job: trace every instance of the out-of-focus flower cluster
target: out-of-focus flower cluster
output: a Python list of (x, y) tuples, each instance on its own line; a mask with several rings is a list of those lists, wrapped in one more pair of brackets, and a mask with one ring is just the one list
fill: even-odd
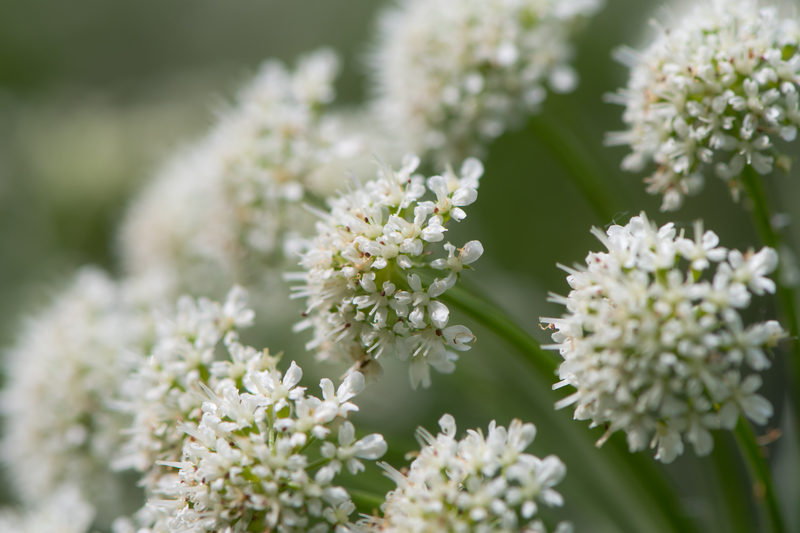
[(569, 64), (575, 54), (570, 40), (580, 19), (594, 15), (602, 5), (602, 0), (404, 0), (399, 7), (386, 13), (380, 32), (380, 46), (373, 59), (376, 89), (380, 96), (374, 105), (389, 123), (399, 127), (407, 146), (421, 152), (434, 151), (441, 160), (459, 160), (470, 155), (481, 155), (485, 144), (536, 111), (547, 95), (547, 88), (562, 93), (572, 91), (578, 84), (578, 75)]
[(121, 441), (120, 432), (126, 421), (110, 405), (126, 371), (123, 361), (125, 352), (142, 349), (148, 328), (143, 316), (128, 311), (131, 293), (127, 289), (117, 284), (98, 269), (86, 268), (79, 272), (69, 287), (47, 308), (26, 323), (16, 344), (4, 357), (5, 384), (2, 396), (2, 411), (5, 419), (2, 446), (3, 461), (14, 481), (15, 489), (24, 502), (34, 506), (64, 482), (77, 486), (92, 503), (102, 507), (104, 511), (118, 512), (122, 496), (120, 480), (107, 467)]
[(4, 533), (87, 533), (94, 517), (95, 512), (91, 505), (84, 500), (80, 489), (73, 485), (66, 484), (48, 491), (49, 495), (41, 497), (33, 508), (26, 513), (22, 514), (6, 510), (0, 511), (0, 530)]
[[(279, 359), (236, 342), (236, 329), (249, 325), (253, 319), (242, 289), (234, 288), (223, 306), (206, 300), (181, 299), (177, 319), (158, 321), (159, 337), (149, 364), (136, 373), (129, 384), (130, 408), (136, 418), (120, 466), (133, 466), (145, 473), (143, 481), (149, 495), (168, 495), (175, 499), (154, 500), (136, 516), (141, 531), (249, 531), (253, 529), (324, 533), (333, 525), (337, 531), (346, 531), (355, 508), (346, 490), (332, 483), (344, 467), (353, 475), (365, 469), (360, 459), (376, 460), (386, 452), (386, 444), (381, 435), (373, 434), (357, 441), (353, 424), (345, 420), (349, 412), (359, 410), (350, 400), (364, 388), (364, 376), (353, 371), (336, 390), (330, 379), (321, 380), (322, 399), (307, 395), (304, 388), (298, 386), (303, 372), (294, 362), (283, 377), (276, 367)], [(214, 360), (214, 352), (222, 340), (229, 353), (228, 360)], [(133, 521), (118, 520), (116, 531), (134, 530)]]
[(653, 43), (641, 52), (623, 48), (617, 56), (632, 69), (628, 87), (607, 98), (626, 107), (623, 119), (629, 130), (608, 135), (607, 143), (630, 145), (633, 151), (622, 163), (623, 169), (638, 173), (653, 161), (658, 168), (646, 181), (650, 194), (664, 194), (662, 210), (677, 210), (687, 195), (696, 193), (702, 187), (706, 166), (713, 165), (716, 174), (730, 185), (734, 198), (738, 198), (741, 184), (738, 178), (748, 165), (761, 175), (769, 174), (776, 165), (788, 171), (790, 160), (779, 147), (780, 143), (795, 141), (800, 118), (798, 87), (800, 82), (799, 25), (795, 18), (783, 16), (776, 7), (759, 7), (757, 0), (715, 0), (699, 6), (668, 28), (661, 28)]
[[(366, 358), (394, 354), (402, 360), (412, 357), (410, 375), (413, 386), (430, 385), (429, 364), (441, 372), (452, 372), (456, 356), (447, 349), (468, 350), (475, 336), (464, 326), (448, 326), (450, 309), (437, 298), (456, 284), (462, 270), (479, 258), (484, 251), (479, 241), (469, 241), (461, 250), (446, 242), (447, 257), (431, 258), (430, 244), (444, 241), (449, 219), (460, 221), (466, 217), (463, 208), (476, 201), (478, 181), (483, 172), (482, 164), (476, 159), (465, 160), (459, 177), (450, 169), (442, 176), (431, 177), (427, 181), (415, 172), (420, 160), (409, 154), (399, 172), (382, 165), (377, 179), (362, 184), (355, 182), (349, 191), (330, 201), (330, 213), (320, 212), (316, 238), (308, 244), (300, 263), (306, 272), (288, 275), (288, 279), (305, 282), (296, 287), (295, 297), (307, 298), (306, 318), (297, 329), (314, 328), (314, 338), (306, 346), (317, 351), (321, 360), (354, 361), (361, 367)], [(435, 200), (420, 200), (429, 191), (435, 195)], [(431, 280), (424, 275), (435, 273), (442, 270), (441, 276)]]
[[(710, 428), (734, 429), (741, 412), (755, 422), (763, 425), (774, 412), (769, 401), (756, 393), (762, 382), (758, 373), (771, 365), (765, 351), (787, 335), (776, 320), (744, 325), (739, 312), (750, 306), (752, 296), (775, 292), (776, 286), (767, 276), (777, 268), (777, 254), (770, 248), (744, 253), (719, 247), (719, 238), (711, 231), (703, 232), (702, 222), (695, 223), (693, 240), (677, 234), (672, 222), (658, 229), (643, 213), (624, 226), (614, 225), (605, 233), (595, 228), (593, 232), (609, 251), (588, 254), (585, 267), (565, 268), (572, 291), (565, 297), (551, 294), (551, 301), (565, 305), (569, 313), (563, 318), (541, 318), (555, 329), (553, 349), (557, 349), (565, 360), (560, 367), (561, 380), (554, 388), (570, 385), (578, 390), (556, 404), (559, 408), (576, 403), (575, 419), (591, 419), (592, 426), (605, 425), (608, 429), (597, 444), (602, 444), (614, 431), (625, 430), (631, 452), (657, 446), (656, 458), (668, 464), (684, 451), (683, 439), (692, 444), (698, 455), (708, 455), (714, 446)], [(702, 275), (716, 262), (716, 268), (709, 280)]]
[(331, 114), (327, 107), (335, 97), (334, 81), (339, 69), (339, 60), (332, 51), (322, 50), (302, 58), (292, 73), (277, 61), (266, 61), (252, 81), (240, 91), (235, 105), (221, 113), (216, 126), (200, 141), (180, 152), (167, 163), (131, 209), (121, 235), (124, 264), (132, 276), (160, 276), (170, 299), (182, 291), (211, 294), (236, 282), (252, 283), (264, 276), (265, 267), (281, 265), (286, 235), (299, 233), (313, 227), (313, 219), (302, 207), (303, 201), (322, 206), (322, 199), (333, 192), (344, 180), (343, 167), (350, 163), (381, 135), (375, 132), (353, 131), (354, 118)]
[[(566, 467), (558, 457), (551, 455), (541, 459), (525, 452), (536, 436), (536, 427), (514, 418), (508, 429), (491, 422), (486, 436), (479, 430), (470, 430), (464, 439), (457, 441), (455, 419), (450, 415), (444, 415), (439, 422), (442, 432), (435, 437), (422, 427), (416, 432), (422, 448), (405, 475), (383, 462), (388, 476), (397, 484), (397, 488), (388, 494), (382, 509), (384, 517), (365, 518), (360, 524), (366, 531), (399, 533), (478, 532), (504, 532), (547, 533), (541, 519), (535, 518), (540, 503), (551, 507), (563, 505), (563, 497), (552, 488), (562, 481), (566, 473)], [(569, 523), (561, 522), (554, 533), (568, 533), (573, 530)]]

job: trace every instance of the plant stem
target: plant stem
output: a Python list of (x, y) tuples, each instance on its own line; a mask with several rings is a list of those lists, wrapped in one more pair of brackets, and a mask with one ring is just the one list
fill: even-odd
[(785, 533), (784, 525), (771, 476), (769, 467), (762, 454), (751, 428), (744, 418), (740, 419), (734, 431), (741, 451), (747, 463), (752, 477), (754, 481), (753, 490), (757, 499), (765, 502), (772, 533)]
[(748, 480), (743, 478), (738, 471), (736, 458), (737, 452), (732, 438), (725, 431), (725, 435), (717, 435), (714, 449), (710, 457), (715, 470), (719, 489), (722, 494), (722, 502), (725, 506), (723, 513), (727, 514), (728, 521), (727, 526), (732, 533), (748, 533), (752, 531), (755, 524), (751, 515), (748, 511), (749, 506), (747, 496)]
[[(524, 359), (543, 378), (552, 380), (558, 366), (556, 358), (542, 349), (537, 341), (521, 328), (504, 312), (486, 299), (469, 292), (457, 285), (441, 296), (441, 299), (459, 309), (511, 344)], [(617, 454), (622, 455), (642, 490), (647, 491), (655, 504), (661, 509), (663, 519), (670, 523), (675, 531), (685, 533), (698, 531), (696, 526), (686, 518), (681, 505), (675, 495), (674, 490), (664, 479), (650, 459), (641, 454), (629, 453), (623, 440), (613, 439), (608, 443)]]
[[(789, 394), (793, 401), (793, 410), (795, 417), (796, 427), (800, 429), (800, 328), (793, 290), (781, 284), (781, 266), (779, 262), (776, 275), (778, 287), (777, 291), (782, 310), (789, 329), (791, 348), (791, 357), (786, 358), (789, 370), (786, 374), (789, 381)], [(773, 212), (764, 189), (761, 177), (750, 166), (746, 166), (742, 174), (742, 182), (752, 202), (752, 214), (755, 225), (764, 244), (778, 251), (783, 244), (781, 235), (771, 224)]]
[(596, 160), (580, 138), (563, 120), (556, 120), (550, 117), (545, 112), (532, 117), (529, 123), (529, 129), (568, 173), (574, 184), (578, 188), (597, 216), (605, 223), (611, 222), (620, 211), (620, 207), (617, 201), (610, 191), (614, 186), (603, 176), (602, 165)]

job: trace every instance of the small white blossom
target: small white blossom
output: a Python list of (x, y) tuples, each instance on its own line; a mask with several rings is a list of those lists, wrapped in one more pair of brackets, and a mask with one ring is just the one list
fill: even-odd
[(435, 151), (441, 160), (458, 160), (470, 155), (481, 155), (486, 144), (537, 111), (550, 89), (558, 93), (572, 92), (578, 84), (578, 74), (570, 65), (574, 55), (571, 37), (580, 21), (595, 14), (603, 4), (601, 0), (406, 0), (383, 16), (380, 34), (381, 43), (373, 58), (375, 83), (380, 96), (374, 105), (390, 124), (398, 128), (406, 145), (420, 152)]
[[(295, 297), (307, 298), (306, 319), (296, 326), (298, 330), (314, 328), (314, 337), (306, 347), (316, 350), (320, 359), (359, 362), (367, 358), (394, 354), (403, 361), (411, 357), (410, 374), (413, 387), (430, 385), (430, 365), (441, 372), (453, 372), (456, 355), (448, 349), (463, 351), (470, 348), (474, 337), (467, 327), (449, 325), (449, 309), (438, 298), (456, 283), (463, 269), (477, 260), (484, 250), (478, 241), (468, 242), (460, 251), (447, 242), (448, 258), (431, 260), (432, 244), (443, 241), (448, 221), (457, 209), (461, 220), (467, 215), (460, 209), (476, 201), (478, 181), (483, 169), (479, 161), (469, 158), (462, 167), (462, 177), (458, 178), (449, 167), (445, 176), (434, 176), (425, 182), (422, 176), (414, 174), (420, 159), (409, 154), (399, 172), (383, 165), (377, 179), (362, 184), (356, 183), (348, 192), (330, 200), (330, 213), (319, 213), (318, 234), (301, 256), (300, 264), (306, 272), (287, 274), (287, 279), (305, 282), (293, 288)], [(421, 201), (427, 191), (435, 195), (435, 200)]]
[[(672, 223), (658, 229), (643, 213), (624, 226), (611, 226), (605, 234), (594, 228), (593, 232), (609, 251), (588, 254), (585, 267), (565, 268), (572, 291), (566, 297), (551, 295), (551, 301), (566, 305), (568, 313), (564, 318), (541, 318), (556, 330), (550, 349), (557, 349), (564, 359), (559, 371), (561, 380), (554, 388), (570, 385), (578, 390), (557, 403), (558, 409), (575, 403), (575, 419), (590, 419), (593, 426), (606, 425), (607, 431), (597, 444), (600, 445), (615, 431), (624, 430), (632, 453), (650, 446), (657, 449), (656, 458), (668, 464), (683, 452), (683, 440), (693, 445), (697, 455), (707, 455), (713, 449), (712, 428), (734, 429), (740, 413), (761, 425), (774, 413), (771, 404), (756, 392), (762, 382), (757, 372), (771, 366), (765, 350), (775, 346), (787, 334), (775, 320), (744, 326), (738, 310), (749, 307), (752, 294), (774, 293), (776, 284), (766, 277), (777, 267), (777, 254), (770, 248), (743, 253), (718, 247), (719, 238), (696, 222), (694, 241), (677, 234)], [(711, 263), (717, 263), (714, 273), (704, 276)]]
[[(557, 456), (551, 455), (542, 459), (524, 452), (536, 437), (536, 427), (514, 418), (508, 429), (491, 422), (486, 436), (479, 430), (470, 430), (464, 439), (457, 441), (455, 421), (451, 415), (444, 415), (439, 422), (442, 432), (435, 437), (421, 427), (416, 434), (423, 447), (404, 475), (384, 462), (380, 464), (398, 487), (388, 494), (382, 507), (383, 517), (365, 518), (359, 525), (366, 531), (400, 533), (437, 533), (443, 531), (458, 531), (547, 533), (544, 524), (535, 517), (540, 503), (550, 507), (563, 506), (563, 496), (552, 488), (565, 478), (566, 467)], [(571, 523), (561, 522), (556, 529), (557, 533), (572, 532)]]
[(633, 151), (622, 161), (623, 170), (638, 172), (653, 162), (658, 169), (645, 181), (651, 194), (664, 194), (662, 210), (676, 210), (682, 205), (684, 197), (699, 191), (709, 167), (730, 186), (735, 199), (742, 188), (738, 178), (746, 165), (763, 175), (770, 173), (777, 162), (787, 160), (780, 145), (795, 140), (800, 119), (798, 104), (800, 26), (794, 16), (782, 16), (776, 7), (759, 7), (758, 0), (712, 0), (695, 7), (670, 28), (661, 27), (655, 40), (644, 51), (620, 50), (617, 57), (632, 69), (628, 87), (608, 96), (608, 100), (626, 106), (623, 119), (629, 130), (608, 135), (607, 145), (629, 145)]

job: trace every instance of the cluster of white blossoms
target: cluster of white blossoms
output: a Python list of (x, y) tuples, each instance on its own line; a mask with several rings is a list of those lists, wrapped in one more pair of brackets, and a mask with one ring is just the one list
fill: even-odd
[[(121, 470), (133, 468), (143, 474), (142, 484), (150, 494), (155, 491), (165, 470), (157, 465), (157, 461), (178, 461), (181, 456), (185, 433), (179, 425), (200, 420), (203, 397), (201, 384), (216, 389), (226, 376), (235, 370), (243, 374), (245, 370), (264, 370), (277, 361), (266, 352), (256, 352), (237, 343), (237, 331), (253, 324), (254, 314), (247, 306), (247, 293), (238, 286), (233, 288), (222, 305), (205, 298), (197, 300), (185, 296), (178, 300), (177, 311), (175, 317), (159, 316), (155, 322), (156, 336), (150, 357), (142, 356), (122, 385), (121, 397), (116, 408), (132, 416), (130, 426), (124, 430), (125, 438), (114, 461), (114, 468)], [(215, 360), (215, 351), (223, 342), (231, 358), (224, 362)]]
[(23, 514), (18, 512), (0, 509), (0, 531), (8, 533), (87, 533), (92, 523), (95, 513), (91, 505), (84, 500), (80, 489), (73, 485), (61, 485), (47, 496), (40, 496), (34, 508)]
[[(143, 481), (149, 496), (164, 495), (175, 499), (153, 500), (137, 517), (141, 531), (160, 532), (246, 531), (263, 530), (327, 532), (333, 525), (339, 533), (345, 531), (355, 510), (346, 490), (333, 484), (343, 468), (355, 475), (366, 468), (359, 459), (378, 460), (387, 450), (383, 436), (375, 434), (356, 440), (354, 424), (345, 420), (350, 412), (359, 410), (350, 400), (364, 389), (364, 375), (353, 371), (336, 390), (331, 380), (321, 379), (322, 399), (307, 395), (304, 387), (298, 387), (303, 371), (293, 362), (283, 377), (276, 367), (279, 358), (237, 343), (236, 329), (249, 325), (254, 318), (242, 289), (234, 288), (223, 306), (207, 300), (181, 299), (177, 319), (159, 321), (159, 337), (149, 364), (136, 373), (129, 384), (130, 404), (136, 418), (120, 466), (134, 466), (145, 473)], [(222, 340), (230, 357), (226, 360), (215, 360), (214, 352)], [(115, 525), (115, 531), (133, 531), (136, 527), (132, 521), (120, 520)]]
[[(411, 356), (410, 375), (413, 387), (430, 385), (430, 366), (443, 373), (453, 372), (456, 356), (447, 349), (468, 350), (475, 337), (462, 325), (449, 326), (449, 308), (437, 298), (456, 284), (462, 270), (482, 256), (483, 248), (479, 241), (470, 241), (459, 249), (449, 243), (443, 244), (448, 256), (433, 259), (430, 244), (444, 241), (449, 219), (460, 221), (466, 217), (463, 208), (476, 200), (479, 179), (483, 172), (483, 165), (476, 159), (466, 159), (458, 176), (449, 168), (443, 176), (434, 176), (425, 181), (422, 176), (414, 173), (419, 163), (418, 157), (407, 155), (399, 172), (382, 165), (376, 179), (362, 184), (355, 182), (348, 192), (330, 200), (330, 213), (320, 212), (316, 238), (307, 243), (300, 262), (305, 272), (287, 274), (287, 279), (304, 282), (295, 289), (294, 296), (307, 298), (306, 318), (296, 326), (297, 330), (314, 327), (314, 339), (307, 344), (323, 360), (355, 362), (358, 368), (368, 359), (394, 354), (403, 361)], [(421, 201), (429, 190), (436, 200)]]
[(548, 88), (559, 93), (571, 92), (578, 84), (578, 74), (569, 64), (575, 52), (570, 40), (577, 24), (584, 18), (594, 15), (603, 4), (601, 0), (404, 0), (399, 7), (387, 12), (383, 19), (380, 34), (380, 45), (373, 58), (375, 83), (379, 97), (374, 105), (390, 124), (399, 128), (407, 146), (420, 152), (435, 151), (442, 160), (458, 160), (470, 155), (481, 155), (484, 145), (537, 110), (546, 97)]
[[(535, 425), (514, 419), (508, 429), (491, 422), (486, 436), (479, 430), (470, 430), (464, 439), (457, 441), (455, 419), (450, 415), (444, 415), (439, 422), (442, 432), (435, 437), (423, 428), (418, 429), (417, 436), (422, 448), (406, 473), (401, 473), (385, 463), (380, 464), (398, 487), (388, 494), (382, 507), (383, 517), (366, 518), (359, 524), (365, 531), (400, 533), (476, 532), (480, 533), (501, 532), (546, 533), (547, 529), (540, 519), (535, 518), (540, 503), (550, 507), (563, 505), (563, 496), (552, 488), (565, 478), (566, 467), (557, 456), (551, 455), (542, 459), (524, 452), (536, 437)], [(560, 522), (554, 533), (570, 533), (573, 529), (570, 523)]]
[(281, 263), (286, 236), (313, 228), (313, 217), (301, 206), (305, 202), (321, 206), (323, 198), (332, 193), (345, 179), (344, 166), (359, 162), (367, 147), (381, 142), (380, 133), (368, 132), (378, 140), (366, 140), (367, 132), (355, 132), (356, 122), (350, 115), (332, 114), (328, 108), (335, 96), (334, 81), (339, 69), (339, 60), (332, 51), (321, 50), (301, 58), (293, 73), (275, 60), (265, 62), (253, 80), (243, 88), (232, 106), (221, 114), (216, 125), (206, 136), (171, 159), (133, 205), (122, 229), (121, 240), (124, 263), (131, 276), (160, 275), (175, 295), (185, 291), (210, 295), (209, 287), (224, 291), (234, 283), (257, 283), (267, 267)]
[[(567, 297), (551, 295), (551, 301), (565, 305), (569, 313), (563, 318), (541, 318), (555, 329), (551, 349), (557, 349), (565, 360), (560, 367), (560, 381), (553, 388), (571, 385), (578, 390), (557, 403), (560, 408), (576, 403), (575, 419), (591, 419), (592, 425), (608, 427), (598, 446), (616, 431), (625, 430), (630, 451), (641, 451), (649, 445), (658, 448), (656, 458), (668, 464), (684, 451), (683, 440), (692, 444), (697, 455), (708, 455), (714, 446), (710, 428), (733, 429), (741, 413), (758, 424), (765, 424), (774, 412), (769, 401), (756, 393), (763, 382), (757, 372), (771, 366), (765, 351), (787, 335), (777, 321), (756, 322), (745, 327), (739, 311), (749, 307), (752, 296), (775, 292), (775, 283), (767, 277), (777, 267), (777, 254), (770, 248), (744, 253), (719, 247), (719, 238), (711, 231), (703, 232), (702, 222), (695, 223), (693, 240), (677, 234), (672, 222), (658, 229), (643, 213), (624, 226), (613, 225), (606, 234), (595, 228), (593, 232), (609, 251), (588, 254), (585, 267), (573, 269), (561, 266), (570, 274), (567, 278), (572, 290)], [(717, 263), (713, 275), (703, 276), (713, 263)]]
[(119, 432), (127, 421), (110, 406), (124, 371), (119, 355), (127, 350), (136, 350), (147, 328), (139, 316), (126, 311), (124, 289), (97, 268), (84, 268), (50, 306), (26, 322), (14, 347), (5, 354), (4, 363), (5, 383), (0, 402), (3, 416), (2, 460), (13, 480), (16, 493), (27, 504), (36, 505), (48, 494), (66, 481), (80, 488), (91, 502), (108, 511), (122, 496), (120, 478), (109, 470), (109, 463), (121, 440)]
[(788, 171), (790, 160), (779, 147), (780, 143), (795, 141), (800, 120), (798, 85), (800, 81), (800, 27), (796, 18), (782, 15), (776, 7), (760, 8), (757, 0), (714, 0), (698, 6), (669, 28), (662, 28), (652, 44), (643, 51), (624, 49), (617, 56), (632, 69), (628, 87), (608, 96), (607, 100), (627, 106), (622, 118), (629, 130), (608, 135), (607, 145), (629, 144), (633, 152), (623, 160), (622, 169), (638, 173), (653, 161), (657, 168), (645, 181), (651, 194), (664, 194), (662, 210), (678, 210), (687, 194), (694, 194), (703, 186), (705, 167), (713, 165), (717, 175), (728, 183), (736, 199), (741, 188), (738, 178), (747, 165), (761, 175), (769, 174), (775, 165)]

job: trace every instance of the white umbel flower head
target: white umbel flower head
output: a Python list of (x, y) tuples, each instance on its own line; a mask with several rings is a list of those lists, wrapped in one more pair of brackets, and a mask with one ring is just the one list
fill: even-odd
[(556, 331), (551, 349), (557, 349), (564, 359), (556, 388), (569, 385), (578, 390), (557, 403), (558, 409), (575, 403), (575, 419), (590, 419), (593, 426), (605, 425), (608, 429), (597, 445), (601, 445), (613, 432), (624, 430), (632, 453), (650, 446), (657, 449), (656, 458), (668, 464), (683, 452), (684, 441), (692, 444), (697, 455), (707, 455), (714, 448), (710, 428), (734, 429), (740, 413), (759, 424), (765, 424), (774, 412), (770, 402), (756, 393), (762, 382), (758, 372), (770, 366), (766, 351), (787, 335), (778, 322), (771, 320), (745, 326), (739, 312), (749, 306), (753, 294), (775, 293), (776, 285), (768, 276), (777, 266), (777, 253), (769, 248), (745, 253), (721, 248), (717, 236), (696, 221), (693, 240), (686, 238), (669, 223), (659, 229), (642, 213), (623, 227), (614, 225), (605, 233), (595, 228), (593, 232), (608, 250), (587, 255), (586, 267), (565, 268), (572, 290), (567, 297), (551, 295), (550, 301), (566, 305), (568, 313), (564, 318), (541, 318)]
[(313, 217), (301, 207), (304, 202), (317, 205), (344, 181), (345, 173), (337, 170), (355, 161), (382, 139), (372, 142), (354, 132), (352, 115), (342, 116), (331, 113), (329, 107), (335, 95), (334, 82), (339, 69), (339, 60), (332, 51), (321, 50), (301, 58), (295, 70), (290, 72), (278, 61), (266, 61), (253, 80), (243, 88), (232, 106), (220, 114), (217, 124), (205, 137), (170, 160), (132, 207), (121, 234), (123, 255), (130, 274), (136, 277), (156, 273), (164, 277), (174, 297), (184, 291), (207, 294), (226, 289), (235, 282), (248, 284), (260, 279), (266, 267), (282, 263), (286, 235), (313, 228)]
[(110, 404), (124, 376), (123, 353), (137, 348), (146, 329), (140, 316), (126, 310), (124, 289), (99, 269), (85, 268), (78, 272), (70, 286), (45, 310), (26, 322), (14, 346), (4, 356), (5, 385), (1, 400), (4, 425), (2, 444), (3, 462), (11, 475), (16, 492), (26, 504), (35, 505), (61, 484), (68, 482), (84, 491), (84, 496), (104, 511), (121, 512), (119, 508), (111, 509), (121, 500), (123, 483), (108, 465), (121, 440), (119, 433), (126, 423), (126, 417), (115, 411)]
[(698, 192), (711, 168), (729, 184), (736, 200), (741, 188), (739, 177), (747, 166), (762, 175), (770, 173), (775, 165), (788, 170), (789, 160), (780, 146), (795, 140), (800, 119), (798, 104), (800, 26), (796, 18), (782, 16), (776, 7), (759, 7), (758, 0), (712, 0), (700, 4), (669, 27), (662, 27), (653, 42), (641, 52), (622, 48), (617, 57), (632, 69), (628, 87), (608, 96), (608, 100), (626, 106), (623, 119), (629, 130), (607, 135), (607, 145), (630, 145), (632, 153), (623, 160), (622, 169), (638, 173), (654, 162), (657, 170), (645, 180), (650, 194), (664, 194), (662, 210), (676, 210), (682, 205), (685, 195)]
[[(275, 368), (276, 358), (264, 358), (263, 353), (227, 340), (232, 360), (212, 363), (208, 378), (197, 383), (205, 396), (197, 414), (177, 421), (176, 427), (182, 432), (182, 460), (157, 461), (157, 465), (178, 470), (177, 476), (162, 476), (156, 493), (172, 499), (150, 500), (150, 512), (139, 513), (138, 520), (151, 519), (142, 531), (301, 531), (324, 533), (332, 529), (338, 533), (350, 532), (356, 507), (345, 489), (334, 483), (345, 468), (352, 476), (365, 470), (364, 460), (373, 461), (383, 456), (388, 448), (385, 440), (377, 433), (357, 439), (354, 425), (345, 418), (359, 408), (350, 401), (364, 389), (364, 376), (353, 371), (337, 389), (329, 379), (321, 379), (322, 399), (306, 394), (305, 387), (298, 387), (303, 371), (293, 362), (284, 376)], [(118, 531), (132, 530), (129, 524), (117, 523)]]
[[(450, 169), (442, 176), (434, 176), (425, 181), (422, 176), (414, 174), (420, 159), (408, 154), (399, 172), (382, 165), (377, 179), (362, 184), (355, 182), (350, 191), (330, 200), (330, 213), (319, 212), (318, 236), (308, 244), (299, 262), (306, 272), (287, 274), (287, 279), (304, 282), (295, 288), (294, 296), (307, 298), (306, 319), (297, 325), (297, 329), (314, 328), (314, 338), (306, 347), (316, 350), (321, 360), (350, 361), (361, 365), (364, 359), (394, 354), (403, 361), (411, 357), (410, 374), (413, 387), (430, 385), (430, 365), (440, 372), (453, 372), (456, 355), (449, 350), (465, 351), (475, 338), (467, 327), (449, 324), (449, 309), (438, 298), (456, 283), (461, 272), (483, 255), (483, 248), (478, 241), (470, 241), (459, 249), (449, 243), (443, 244), (448, 256), (432, 259), (432, 245), (445, 241), (449, 219), (461, 220), (467, 216), (462, 208), (476, 201), (478, 181), (484, 169), (477, 159), (468, 159), (462, 165), (460, 178)], [(431, 201), (420, 200), (428, 191), (436, 196)]]
[[(179, 425), (199, 422), (204, 395), (200, 384), (214, 388), (225, 378), (241, 379), (247, 370), (263, 369), (274, 362), (267, 352), (256, 352), (237, 343), (237, 331), (253, 324), (254, 314), (247, 306), (247, 293), (241, 287), (233, 287), (223, 305), (204, 298), (197, 300), (187, 297), (179, 298), (176, 315), (172, 316), (159, 316), (156, 321), (156, 338), (150, 357), (140, 357), (137, 366), (123, 384), (119, 409), (133, 417), (130, 426), (124, 431), (126, 438), (113, 464), (118, 470), (135, 469), (143, 474), (142, 484), (149, 494), (155, 490), (165, 470), (157, 465), (157, 461), (176, 461), (180, 459), (185, 433)], [(223, 341), (230, 355), (228, 362), (215, 361), (215, 351)]]
[[(565, 478), (566, 467), (557, 456), (551, 455), (541, 459), (525, 452), (536, 436), (536, 427), (514, 418), (508, 429), (491, 422), (486, 436), (479, 430), (470, 430), (464, 439), (457, 441), (455, 419), (450, 415), (444, 415), (439, 422), (442, 432), (435, 437), (422, 427), (417, 430), (417, 438), (423, 448), (404, 475), (385, 463), (380, 464), (398, 487), (388, 494), (382, 508), (383, 518), (367, 518), (359, 524), (368, 532), (413, 533), (437, 533), (443, 531), (454, 531), (547, 533), (541, 519), (534, 518), (541, 503), (549, 507), (563, 506), (563, 496), (552, 488)], [(572, 525), (563, 521), (555, 528), (554, 533), (572, 533)]]
[(62, 485), (51, 491), (50, 495), (39, 499), (35, 507), (23, 514), (6, 510), (0, 510), (0, 530), (4, 533), (87, 533), (95, 515), (95, 511), (90, 504), (85, 501), (79, 488), (73, 485)]
[(458, 160), (470, 155), (481, 155), (485, 144), (536, 111), (550, 90), (561, 93), (571, 92), (578, 84), (578, 75), (570, 65), (574, 52), (570, 39), (579, 19), (595, 15), (603, 0), (403, 0), (398, 7), (386, 13), (382, 21), (379, 47), (373, 58), (376, 91), (379, 95), (374, 107), (394, 126), (399, 128), (406, 144), (419, 152), (435, 151), (441, 160)]

